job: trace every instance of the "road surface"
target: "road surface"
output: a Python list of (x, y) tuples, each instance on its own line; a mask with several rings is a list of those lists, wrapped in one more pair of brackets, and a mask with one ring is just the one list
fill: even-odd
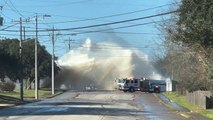
[(56, 97), (50, 99), (46, 99), (38, 102), (17, 106), (9, 108), (0, 109), (0, 120), (178, 120), (185, 119), (176, 112), (163, 105), (157, 97), (153, 94), (137, 92), (133, 93), (125, 93), (118, 91), (106, 91), (84, 92), (80, 92), (68, 91)]

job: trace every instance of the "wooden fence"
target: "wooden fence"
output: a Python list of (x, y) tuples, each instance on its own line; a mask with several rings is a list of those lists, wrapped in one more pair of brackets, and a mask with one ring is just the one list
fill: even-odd
[(193, 104), (201, 107), (205, 109), (209, 109), (213, 108), (213, 97), (210, 91), (202, 91), (198, 90), (200, 91), (188, 92), (186, 92), (186, 95), (187, 101)]

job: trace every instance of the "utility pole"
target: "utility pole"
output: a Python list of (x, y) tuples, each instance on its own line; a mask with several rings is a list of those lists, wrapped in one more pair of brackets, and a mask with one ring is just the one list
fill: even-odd
[(55, 43), (54, 32), (54, 27), (53, 25), (52, 34), (52, 95), (56, 94), (55, 93), (55, 91), (54, 88), (55, 90), (54, 85), (54, 43), (55, 45), (54, 41)]
[(37, 67), (38, 69), (37, 62), (37, 48), (38, 34), (38, 18), (37, 14), (35, 18), (36, 24), (36, 32), (35, 45), (35, 99), (38, 99), (38, 72)]
[(19, 20), (20, 24), (20, 42), (19, 47), (20, 59), (21, 65), (20, 63), (21, 68), (20, 73), (20, 79), (19, 77), (20, 81), (20, 100), (23, 101), (23, 83), (22, 70), (23, 72), (22, 67), (22, 19), (20, 16), (20, 22)]
[[(68, 42), (68, 46), (70, 51), (71, 49), (71, 41), (75, 41), (73, 40), (69, 37)], [(77, 34), (72, 34), (72, 36), (75, 36)]]
[[(3, 17), (0, 16), (0, 26), (3, 26)], [(3, 6), (0, 6), (0, 12), (2, 12), (3, 8)]]
[(24, 42), (26, 39), (26, 35), (25, 26), (23, 27), (24, 37), (23, 35), (24, 39), (23, 38)]
[(69, 50), (71, 50), (71, 41), (70, 36), (68, 42)]
[[(36, 27), (36, 31), (35, 46), (35, 99), (38, 99), (39, 94), (38, 89), (38, 85), (39, 87), (38, 82), (38, 58), (37, 53), (38, 55), (37, 51), (38, 53), (38, 44), (37, 46), (38, 38), (38, 15), (35, 16)], [(52, 17), (49, 15), (43, 15), (43, 17)]]

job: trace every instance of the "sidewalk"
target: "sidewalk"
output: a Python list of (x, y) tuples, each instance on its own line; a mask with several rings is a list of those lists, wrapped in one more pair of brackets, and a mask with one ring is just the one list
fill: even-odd
[(180, 115), (188, 119), (195, 120), (210, 120), (212, 119), (206, 118), (206, 117), (199, 114), (200, 113), (190, 112), (182, 112), (184, 113), (180, 113)]

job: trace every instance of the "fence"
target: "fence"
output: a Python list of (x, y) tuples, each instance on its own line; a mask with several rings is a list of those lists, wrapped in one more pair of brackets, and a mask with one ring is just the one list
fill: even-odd
[(194, 92), (188, 92), (186, 93), (187, 101), (193, 104), (201, 107), (205, 109), (209, 109), (213, 108), (213, 97), (210, 91), (196, 91)]

